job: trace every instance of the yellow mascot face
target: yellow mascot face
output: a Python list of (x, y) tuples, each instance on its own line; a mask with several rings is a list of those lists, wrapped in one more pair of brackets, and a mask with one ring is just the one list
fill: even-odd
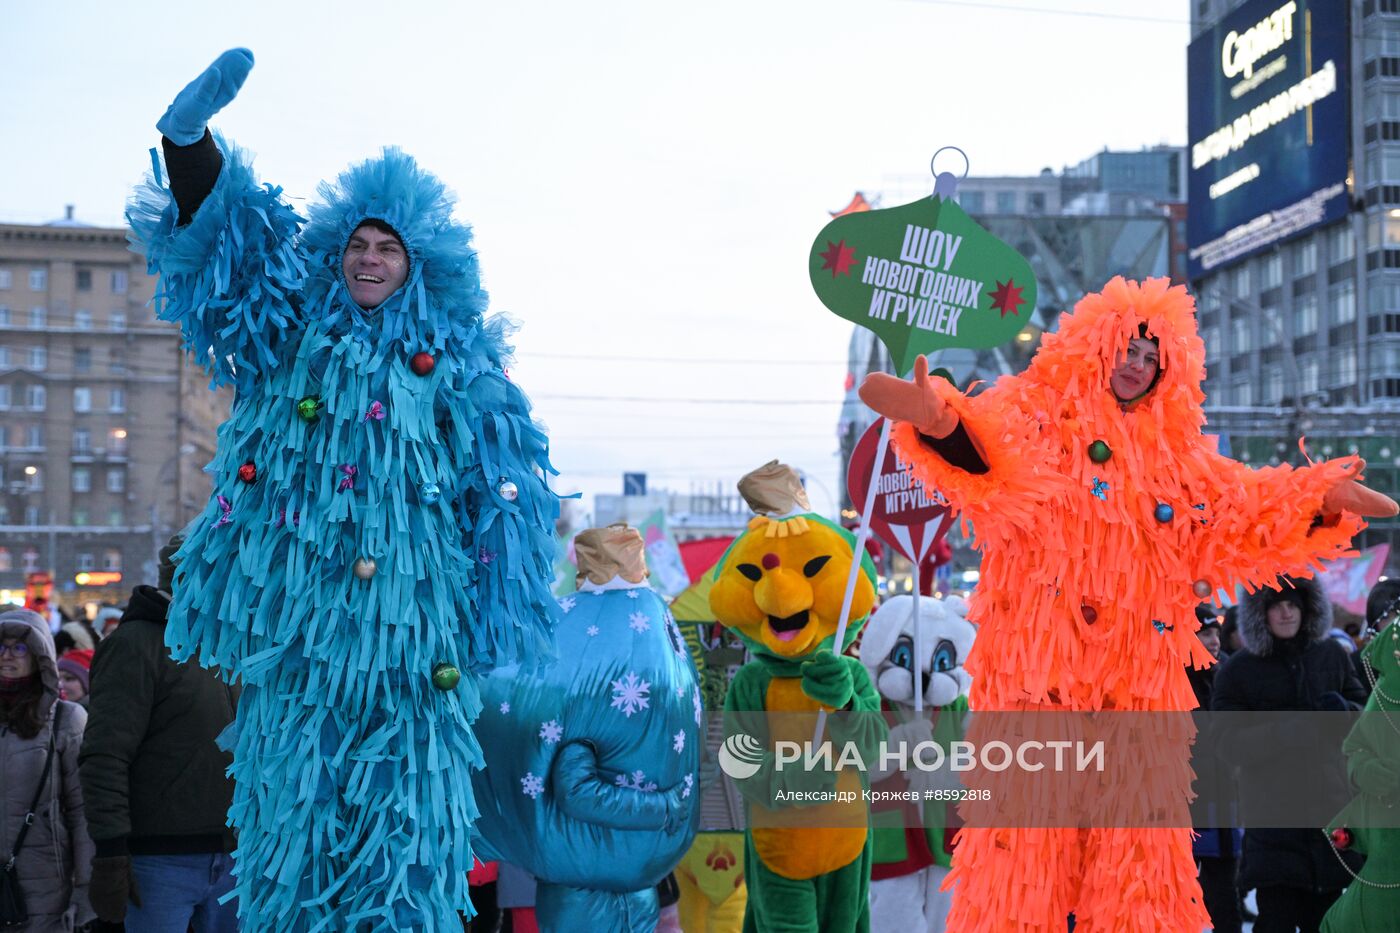
[[(813, 518), (796, 518), (780, 521), (758, 517), (727, 553), (710, 594), (710, 606), (719, 622), (737, 632), (754, 650), (783, 658), (800, 658), (831, 642), (838, 624), (853, 551), (848, 534)], [(866, 559), (867, 569), (858, 574), (846, 637), (848, 645), (874, 606), (874, 589), (869, 575), (873, 570)]]

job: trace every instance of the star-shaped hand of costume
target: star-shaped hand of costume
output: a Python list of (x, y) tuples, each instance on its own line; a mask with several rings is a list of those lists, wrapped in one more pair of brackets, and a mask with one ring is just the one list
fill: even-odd
[(1003, 319), (1009, 311), (1012, 315), (1018, 315), (1019, 306), (1026, 301), (1021, 297), (1024, 287), (1016, 286), (1013, 279), (1008, 279), (1005, 283), (997, 282), (997, 288), (992, 294), (992, 301), (991, 308), (999, 310)]
[(855, 258), (855, 251), (853, 247), (848, 247), (843, 239), (838, 243), (828, 242), (828, 251), (819, 254), (823, 260), (822, 270), (831, 270), (833, 279), (838, 275), (849, 275)]

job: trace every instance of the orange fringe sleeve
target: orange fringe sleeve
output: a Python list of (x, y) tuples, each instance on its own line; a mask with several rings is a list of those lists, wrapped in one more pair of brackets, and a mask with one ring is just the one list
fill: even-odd
[(1240, 583), (1250, 590), (1273, 583), (1278, 575), (1309, 576), (1321, 569), (1320, 561), (1353, 555), (1351, 539), (1367, 525), (1360, 516), (1345, 512), (1328, 523), (1321, 523), (1322, 499), (1330, 488), (1351, 477), (1354, 458), (1339, 458), (1299, 468), (1282, 466), (1252, 469), (1222, 456), (1219, 465), (1220, 484), (1210, 511), (1210, 523), (1203, 539), (1199, 565), (1203, 577), (1215, 585)]
[(913, 425), (897, 421), (891, 429), (891, 442), (900, 458), (929, 491), (938, 490), (965, 519), (979, 526), (1001, 524), (1024, 528), (1034, 525), (1036, 511), (1054, 495), (1064, 480), (1053, 466), (1041, 428), (1021, 407), (1012, 405), (1001, 385), (971, 399), (946, 380), (932, 379), (932, 387), (957, 414), (988, 469), (986, 473), (974, 474), (953, 466), (921, 440)]

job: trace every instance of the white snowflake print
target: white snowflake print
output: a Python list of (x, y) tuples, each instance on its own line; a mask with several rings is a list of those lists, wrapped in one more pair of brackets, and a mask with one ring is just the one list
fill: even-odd
[(639, 633), (649, 631), (650, 624), (644, 613), (638, 612), (634, 612), (629, 617), (630, 622), (629, 624), (631, 629)]
[(623, 678), (612, 681), (613, 696), (611, 706), (622, 711), (627, 718), (639, 710), (649, 708), (649, 699), (650, 683), (639, 679), (635, 672), (628, 672)]
[(592, 591), (594, 595), (599, 597), (603, 596), (605, 591), (601, 589), (596, 589)]
[(693, 788), (694, 780), (692, 775), (687, 774), (684, 778), (685, 787), (681, 795), (682, 799), (688, 798), (690, 795)]
[(673, 750), (678, 754), (683, 752), (685, 745), (685, 735), (683, 730), (677, 732), (673, 737)]
[(699, 690), (697, 686), (693, 695), (693, 704), (695, 721), (698, 726), (702, 724), (702, 717), (703, 709)]
[(598, 635), (600, 630), (597, 625), (590, 625), (586, 630), (586, 634), (592, 637)]
[(630, 589), (626, 591), (627, 593), (627, 597), (634, 600), (639, 598), (639, 591), (635, 589)]
[(522, 793), (528, 796), (532, 799), (537, 799), (543, 790), (543, 781), (541, 777), (535, 775), (531, 772), (527, 772), (525, 776), (520, 779), (522, 786)]
[(567, 597), (562, 599), (559, 604), (562, 611), (566, 614), (570, 612), (576, 605), (576, 601), (574, 597)]
[(500, 705), (499, 710), (501, 714), (508, 714), (511, 709), (510, 705), (508, 701), (503, 701)]
[(656, 792), (659, 786), (654, 782), (648, 782), (643, 771), (635, 770), (631, 775), (619, 774), (615, 780), (615, 784), (620, 787), (646, 792)]
[(539, 734), (539, 736), (547, 744), (553, 744), (559, 741), (562, 737), (562, 727), (557, 720), (551, 720), (542, 724)]

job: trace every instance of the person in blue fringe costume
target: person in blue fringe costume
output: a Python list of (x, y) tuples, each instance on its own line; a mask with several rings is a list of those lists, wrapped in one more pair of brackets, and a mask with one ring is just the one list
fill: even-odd
[(210, 503), (184, 533), (166, 640), (177, 662), (192, 656), (244, 685), (238, 716), (226, 740), (234, 750), (237, 897), (244, 929), (263, 931), (457, 930), (469, 907), (470, 834), (477, 812), (470, 773), (483, 759), (472, 725), (480, 710), (477, 674), (504, 663), (530, 663), (547, 653), (558, 609), (550, 594), (557, 500), (547, 487), (547, 438), (531, 419), (527, 399), (506, 377), (505, 325), (481, 318), (486, 304), (469, 229), (451, 218), (453, 198), (439, 181), (392, 147), (320, 187), (321, 200), (305, 221), (281, 200), (279, 187), (258, 184), (245, 153), (208, 133), (207, 121), (235, 96), (254, 62), (250, 51), (234, 48), (180, 93), (159, 124), (170, 187), (163, 185), (160, 162), (127, 209), (133, 243), (159, 275), (158, 317), (180, 324), (186, 348), (236, 391), (231, 415), (219, 430)]

